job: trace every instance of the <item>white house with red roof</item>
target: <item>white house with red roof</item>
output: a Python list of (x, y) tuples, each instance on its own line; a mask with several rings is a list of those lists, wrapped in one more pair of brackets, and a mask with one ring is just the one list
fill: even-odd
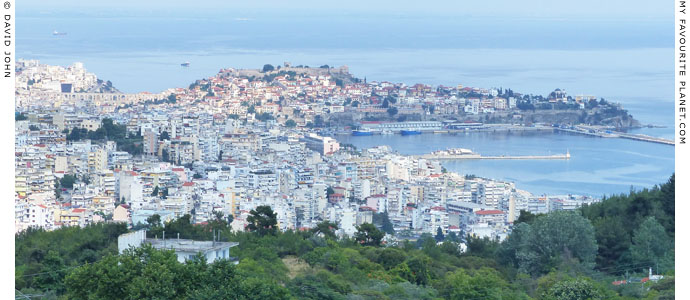
[(53, 208), (43, 204), (28, 203), (25, 207), (24, 220), (24, 224), (23, 229), (30, 227), (38, 227), (42, 228), (46, 230), (50, 230), (54, 229), (54, 220), (55, 220)]
[(495, 225), (505, 225), (506, 221), (506, 216), (507, 216), (506, 212), (499, 210), (480, 210), (478, 211), (474, 211), (474, 219), (472, 223), (479, 224), (487, 224), (492, 226)]

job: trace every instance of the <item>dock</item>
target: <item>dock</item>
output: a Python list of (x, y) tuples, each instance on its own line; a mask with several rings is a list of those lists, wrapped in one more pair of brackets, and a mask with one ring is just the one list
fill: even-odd
[(499, 159), (512, 160), (569, 160), (571, 157), (569, 151), (564, 154), (548, 155), (536, 155), (514, 156), (510, 155), (492, 156), (483, 156), (479, 154), (474, 153), (470, 154), (452, 155), (441, 155), (433, 153), (415, 156), (417, 158), (432, 160), (462, 160), (471, 159), (475, 160), (484, 159), (490, 159), (495, 160)]
[(516, 156), (481, 156), (480, 159), (506, 159), (521, 160), (519, 159), (528, 160), (570, 160), (570, 153), (565, 154), (547, 155), (538, 155)]
[(639, 134), (616, 133), (622, 138), (650, 142), (664, 144), (671, 145), (675, 145), (675, 142), (671, 140), (660, 138)]
[(641, 134), (631, 134), (622, 132), (614, 131), (592, 131), (572, 129), (554, 127), (555, 130), (566, 132), (606, 138), (622, 138), (640, 141), (650, 142), (663, 144), (670, 145), (675, 145), (675, 141)]

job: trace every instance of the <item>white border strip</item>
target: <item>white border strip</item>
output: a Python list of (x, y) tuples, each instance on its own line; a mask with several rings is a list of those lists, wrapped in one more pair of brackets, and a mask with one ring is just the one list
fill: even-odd
[(4, 291), (14, 291), (14, 208), (14, 139), (15, 83), (15, 43), (16, 27), (15, 0), (2, 0), (2, 33), (2, 38), (0, 54), (2, 55), (2, 64), (0, 75), (0, 115), (0, 126), (2, 134), (2, 142), (0, 148), (0, 170), (2, 170), (0, 190), (0, 203), (0, 231), (2, 235), (3, 245), (0, 260), (0, 269), (4, 275), (0, 289)]
[[(690, 60), (690, 43), (689, 30), (690, 1), (676, 0), (674, 9), (675, 13), (675, 32), (674, 36), (675, 44), (674, 50), (675, 54), (674, 60), (675, 89), (674, 94), (675, 110), (673, 116), (675, 123), (675, 151), (676, 209), (677, 215), (687, 212), (690, 207), (688, 200), (687, 174), (688, 162), (687, 156), (690, 139), (687, 135), (690, 129), (686, 127), (689, 121), (685, 112), (690, 95), (690, 83), (687, 75), (690, 70), (688, 68)], [(690, 294), (690, 286), (682, 283), (689, 283), (688, 276), (689, 259), (686, 255), (690, 250), (689, 243), (681, 233), (686, 233), (685, 229), (690, 229), (688, 218), (676, 218), (676, 236), (675, 240), (676, 254), (676, 294), (681, 300)]]

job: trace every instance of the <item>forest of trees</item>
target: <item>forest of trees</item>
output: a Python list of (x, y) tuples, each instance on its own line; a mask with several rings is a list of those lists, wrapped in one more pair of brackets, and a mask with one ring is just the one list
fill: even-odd
[[(231, 220), (219, 213), (206, 225), (193, 225), (189, 215), (165, 224), (153, 216), (145, 225), (151, 234), (163, 233), (184, 238), (211, 240), (213, 231), (221, 231), (221, 240), (239, 242), (239, 246), (231, 248), (231, 255), (239, 260), (238, 265), (226, 260), (208, 262), (198, 258), (179, 264), (173, 252), (143, 247), (117, 256), (117, 236), (128, 230), (121, 224), (101, 224), (78, 228), (64, 228), (49, 232), (31, 229), (15, 236), (16, 289), (25, 294), (44, 295), (46, 299), (674, 299), (674, 176), (667, 183), (653, 188), (611, 197), (575, 211), (561, 211), (539, 216), (523, 212), (515, 224), (512, 234), (502, 242), (468, 236), (461, 238), (440, 232), (435, 235), (425, 234), (416, 241), (386, 243), (382, 226), (363, 223), (352, 238), (336, 237), (337, 224), (324, 222), (309, 231), (278, 231), (275, 213), (268, 206), (261, 206), (252, 211), (247, 232), (231, 232), (228, 225)], [(650, 266), (666, 277), (658, 282), (633, 283), (616, 286), (612, 282), (626, 278), (645, 277)], [(381, 214), (375, 223), (388, 225), (387, 216)], [(463, 238), (467, 248), (461, 252), (459, 244)]]

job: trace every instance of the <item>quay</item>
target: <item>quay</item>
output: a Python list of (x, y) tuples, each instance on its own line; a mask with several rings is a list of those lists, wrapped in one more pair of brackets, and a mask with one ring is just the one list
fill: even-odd
[(654, 137), (641, 134), (630, 134), (621, 132), (613, 131), (604, 131), (604, 132), (597, 130), (581, 130), (564, 128), (554, 127), (554, 129), (561, 131), (586, 135), (599, 137), (610, 138), (624, 138), (634, 140), (649, 142), (664, 144), (669, 145), (675, 145), (675, 141), (662, 138)]
[[(379, 122), (368, 122), (362, 123), (362, 127), (370, 131), (370, 135), (378, 135), (382, 134), (384, 130), (389, 133), (396, 134), (400, 134), (401, 130), (411, 130), (418, 131), (422, 134), (460, 134), (474, 132), (518, 132), (559, 131), (590, 136), (606, 138), (620, 138), (671, 145), (676, 143), (672, 140), (649, 136), (641, 134), (632, 134), (609, 130), (600, 126), (593, 126), (579, 125), (566, 127), (564, 126), (546, 126), (542, 125), (530, 126), (526, 126), (507, 124), (492, 124), (472, 123), (468, 125), (464, 124), (452, 124), (445, 126), (440, 122), (393, 122), (389, 123)], [(352, 134), (352, 131), (344, 131), (335, 134)], [(553, 159), (551, 158), (538, 158), (541, 159)], [(515, 159), (523, 159), (521, 158), (512, 158)]]
[(617, 133), (621, 138), (625, 138), (635, 140), (650, 142), (665, 144), (670, 145), (675, 145), (675, 142), (671, 140), (660, 138), (639, 134), (635, 134)]
[[(371, 135), (379, 135), (387, 133), (392, 134), (400, 134), (402, 130), (418, 131), (422, 134), (464, 134), (476, 132), (491, 132), (495, 133), (514, 132), (529, 132), (544, 131), (553, 132), (555, 128), (548, 126), (525, 126), (509, 124), (490, 124), (472, 123), (472, 126), (467, 126), (453, 125), (443, 126), (438, 122), (406, 122), (394, 123), (372, 122), (362, 123), (361, 128), (369, 131)], [(337, 135), (351, 135), (353, 131), (349, 130), (336, 132)]]
[(417, 158), (427, 159), (432, 160), (452, 160), (475, 159), (491, 159), (495, 160), (499, 159), (512, 160), (569, 160), (571, 156), (568, 150), (565, 154), (547, 155), (536, 155), (514, 156), (510, 155), (492, 156), (483, 156), (479, 154), (474, 153), (468, 154), (439, 154), (433, 153), (415, 156)]
[(571, 154), (567, 153), (566, 154), (546, 155), (538, 155), (516, 156), (481, 156), (480, 159), (511, 159), (518, 160), (522, 159), (527, 160), (542, 160), (549, 159), (568, 160), (570, 159), (570, 155)]

